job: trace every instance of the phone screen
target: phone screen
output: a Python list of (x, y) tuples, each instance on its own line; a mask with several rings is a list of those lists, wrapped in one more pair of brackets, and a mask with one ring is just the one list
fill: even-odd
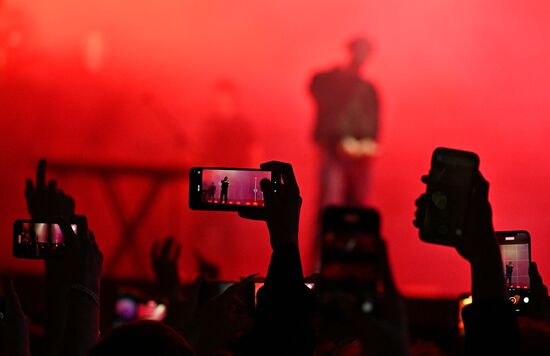
[(503, 269), (506, 287), (509, 293), (509, 300), (515, 307), (518, 312), (529, 302), (530, 282), (529, 275), (530, 253), (530, 238), (528, 232), (524, 231), (512, 231), (508, 232), (498, 232), (496, 233), (499, 244), (503, 265)]
[(446, 245), (456, 245), (456, 240), (462, 236), (472, 187), (474, 174), (478, 169), (479, 159), (474, 153), (449, 149), (437, 148), (433, 154), (427, 189), (428, 204), (425, 214), (425, 219), (419, 234), (423, 241)]
[(264, 179), (272, 180), (272, 172), (258, 169), (235, 169), (213, 168), (194, 168), (191, 170), (190, 185), (190, 208), (200, 210), (225, 210), (234, 211), (264, 207), (264, 200), (263, 193), (260, 187), (260, 182)]
[(359, 313), (370, 314), (375, 312), (377, 279), (379, 224), (379, 218), (377, 212), (371, 209), (337, 208), (329, 208), (324, 213), (323, 219), (320, 296), (321, 311), (325, 319), (334, 320), (349, 318)]
[[(30, 220), (18, 220), (14, 223), (13, 230), (13, 252), (15, 257), (24, 258), (48, 258), (61, 256), (65, 246), (65, 239), (61, 227), (58, 223), (42, 222), (38, 222)], [(76, 235), (78, 233), (78, 224), (74, 223), (70, 226)]]
[(161, 321), (167, 316), (167, 306), (163, 301), (151, 298), (146, 298), (141, 295), (141, 293), (119, 292), (116, 299), (115, 308), (115, 317), (116, 315), (115, 325), (118, 325), (127, 322), (138, 320), (154, 320)]

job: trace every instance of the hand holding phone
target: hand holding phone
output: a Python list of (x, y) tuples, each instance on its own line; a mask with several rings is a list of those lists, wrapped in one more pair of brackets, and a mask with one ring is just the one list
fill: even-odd
[[(298, 184), (291, 164), (277, 161), (272, 161), (261, 164), (261, 169), (267, 169), (273, 172), (273, 177), (271, 181), (265, 180), (262, 181), (262, 190), (265, 196), (265, 218), (270, 236), (270, 243), (273, 249), (277, 248), (280, 244), (291, 243), (298, 247), (298, 238), (300, 214), (302, 201)], [(245, 216), (241, 213), (240, 216)]]
[(36, 177), (35, 183), (29, 177), (26, 181), (25, 195), (27, 204), (28, 211), (32, 219), (47, 220), (60, 217), (71, 218), (75, 212), (75, 203), (72, 197), (65, 194), (62, 190), (58, 189), (56, 180), (50, 180), (46, 185), (46, 168), (47, 164), (45, 159), (41, 159), (37, 164)]

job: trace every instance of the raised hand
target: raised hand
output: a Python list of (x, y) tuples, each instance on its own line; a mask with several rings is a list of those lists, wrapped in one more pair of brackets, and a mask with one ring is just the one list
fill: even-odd
[[(494, 234), (492, 219), (492, 212), (488, 197), (489, 189), (489, 184), (478, 171), (473, 178), (473, 188), (470, 200), (469, 209), (466, 213), (465, 230), (455, 247), (458, 253), (469, 262), (472, 268), (472, 293), (475, 299), (505, 298), (504, 280), (500, 252)], [(416, 201), (416, 208), (414, 224), (418, 229), (423, 223), (427, 204), (429, 204), (427, 194), (422, 194)], [(422, 176), (422, 183), (428, 184), (429, 176)]]
[(263, 179), (260, 183), (265, 202), (265, 213), (263, 216), (252, 213), (238, 212), (241, 217), (253, 219), (262, 219), (266, 221), (270, 234), (270, 240), (272, 248), (276, 248), (280, 244), (289, 242), (298, 246), (298, 241), (299, 219), (302, 202), (298, 185), (293, 171), (292, 164), (275, 161), (260, 164), (261, 169), (270, 170), (282, 176), (282, 182), (276, 188), (269, 179)]
[(46, 159), (41, 159), (37, 165), (36, 178), (35, 184), (29, 177), (26, 181), (25, 195), (29, 214), (34, 219), (45, 219), (57, 217), (62, 217), (69, 218), (73, 216), (75, 211), (75, 204), (73, 198), (65, 194), (62, 190), (58, 189), (56, 180), (50, 180), (46, 185)]
[(178, 267), (179, 263), (179, 259), (181, 252), (181, 246), (173, 237), (169, 237), (162, 241), (155, 241), (151, 249), (151, 258), (153, 270), (157, 281), (162, 291), (167, 298), (171, 300), (182, 300), (181, 289), (181, 284)]
[[(471, 198), (470, 208), (466, 215), (465, 232), (463, 236), (455, 247), (461, 256), (471, 262), (473, 261), (477, 262), (482, 260), (487, 248), (494, 250), (497, 246), (492, 225), (492, 218), (491, 207), (488, 200), (489, 184), (483, 177), (481, 173), (477, 173), (474, 178), (474, 187)], [(420, 228), (423, 223), (426, 209), (429, 203), (429, 198), (424, 192), (415, 202), (416, 207), (415, 216), (413, 223), (415, 227)], [(424, 184), (428, 184), (429, 176), (423, 176), (421, 179)]]
[(74, 233), (69, 223), (65, 222), (61, 226), (66, 243), (65, 254), (62, 261), (68, 266), (66, 272), (71, 283), (70, 289), (63, 299), (67, 301), (66, 322), (60, 346), (60, 355), (88, 355), (90, 350), (97, 342), (99, 335), (99, 293), (103, 256), (95, 240), (93, 232), (89, 231), (79, 231), (78, 236)]

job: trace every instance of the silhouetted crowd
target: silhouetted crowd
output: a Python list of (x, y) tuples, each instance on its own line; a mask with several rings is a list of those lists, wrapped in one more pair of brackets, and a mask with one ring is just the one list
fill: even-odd
[[(44, 259), (46, 288), (43, 343), (37, 353), (47, 355), (374, 355), (441, 355), (441, 350), (416, 344), (409, 339), (406, 305), (394, 282), (387, 256), (387, 245), (381, 237), (376, 241), (376, 293), (375, 312), (367, 310), (340, 318), (328, 318), (322, 311), (317, 280), (304, 278), (298, 244), (300, 215), (302, 200), (298, 183), (290, 164), (272, 161), (261, 165), (262, 169), (280, 172), (283, 181), (275, 191), (267, 178), (260, 182), (265, 201), (263, 212), (245, 211), (238, 213), (244, 219), (264, 220), (267, 225), (272, 252), (266, 277), (254, 298), (250, 298), (250, 291), (254, 286), (255, 275), (243, 278), (220, 293), (213, 285), (213, 281), (200, 274), (190, 288), (183, 288), (177, 268), (182, 246), (173, 238), (154, 242), (151, 253), (151, 260), (159, 290), (167, 301), (167, 314), (163, 321), (143, 320), (125, 323), (104, 334), (100, 330), (100, 292), (103, 256), (91, 226), (84, 231), (75, 232), (70, 223), (75, 213), (75, 201), (53, 181), (46, 180), (46, 163), (43, 159), (38, 165), (36, 180), (27, 180), (25, 194), (30, 217), (37, 220), (60, 219), (66, 246), (62, 257)], [(465, 336), (463, 349), (455, 354), (480, 355), (550, 355), (550, 308), (547, 290), (534, 262), (530, 264), (531, 300), (524, 315), (519, 316), (509, 302), (500, 251), (495, 238), (491, 208), (488, 197), (489, 183), (478, 172), (474, 177), (472, 195), (462, 237), (455, 247), (458, 254), (470, 264), (472, 285), (471, 293), (473, 302), (462, 310)], [(31, 355), (30, 325), (11, 280), (2, 276), (3, 303), (0, 324), (0, 354), (15, 355)], [(428, 197), (423, 193), (416, 202), (415, 226), (421, 228)]]

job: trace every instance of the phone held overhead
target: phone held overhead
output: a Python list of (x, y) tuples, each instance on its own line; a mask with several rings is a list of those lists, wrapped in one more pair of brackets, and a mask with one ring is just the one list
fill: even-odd
[(240, 211), (258, 211), (264, 209), (264, 199), (261, 184), (262, 180), (268, 180), (273, 185), (275, 190), (280, 181), (280, 173), (275, 172), (268, 170), (249, 168), (225, 168), (203, 167), (195, 167), (190, 169), (189, 186), (189, 207), (194, 210)]
[(475, 153), (445, 148), (438, 148), (433, 152), (427, 184), (426, 195), (427, 202), (424, 213), (424, 219), (421, 223), (419, 234), (421, 239), (426, 242), (451, 246), (456, 246), (458, 241), (464, 233), (466, 221), (466, 214), (470, 207), (475, 175), (479, 172), (479, 158)]

